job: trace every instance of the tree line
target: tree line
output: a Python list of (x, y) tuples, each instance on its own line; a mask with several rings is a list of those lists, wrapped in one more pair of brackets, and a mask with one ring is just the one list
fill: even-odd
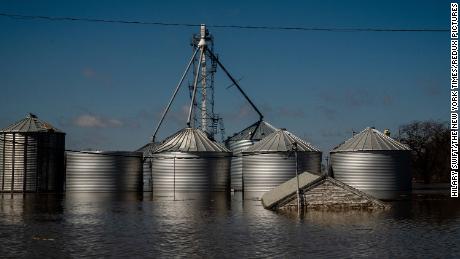
[(415, 121), (401, 126), (399, 130), (399, 141), (409, 146), (412, 150), (412, 171), (414, 180), (418, 182), (428, 183), (443, 182), (450, 182), (450, 133), (449, 124), (446, 122), (433, 121)]

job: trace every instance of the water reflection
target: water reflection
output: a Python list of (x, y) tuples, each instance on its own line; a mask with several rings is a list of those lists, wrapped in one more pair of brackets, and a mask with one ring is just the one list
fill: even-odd
[(57, 221), (61, 220), (60, 214), (62, 213), (63, 209), (61, 202), (63, 198), (62, 196), (51, 194), (18, 194), (0, 194), (0, 212), (2, 216), (0, 219), (1, 224), (14, 224), (18, 225), (27, 224), (30, 219), (29, 216), (35, 214), (38, 221)]
[(433, 196), (414, 196), (410, 200), (394, 202), (391, 210), (382, 211), (308, 211), (298, 216), (297, 211), (277, 213), (263, 209), (259, 201), (243, 200), (240, 193), (228, 194), (221, 193), (204, 196), (188, 196), (174, 201), (167, 197), (157, 198), (148, 193), (144, 195), (128, 194), (91, 194), (69, 193), (64, 196), (32, 194), (0, 195), (0, 241), (2, 245), (2, 257), (133, 257), (297, 257), (304, 254), (314, 257), (355, 257), (359, 256), (384, 257), (459, 257), (460, 252), (456, 244), (460, 231), (460, 208), (458, 200)]
[[(63, 234), (62, 230), (53, 226), (60, 225), (64, 221), (62, 201), (63, 197), (58, 195), (40, 194), (2, 194), (0, 200), (0, 227), (2, 252), (2, 256), (13, 257), (36, 257), (42, 255), (48, 255), (48, 250), (55, 250), (60, 244), (59, 239)], [(59, 255), (59, 251), (56, 251), (56, 255)]]

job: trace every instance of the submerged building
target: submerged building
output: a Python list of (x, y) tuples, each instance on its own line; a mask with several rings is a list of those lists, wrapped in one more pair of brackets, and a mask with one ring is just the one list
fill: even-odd
[(284, 129), (280, 129), (270, 134), (260, 141), (249, 148), (243, 151), (242, 156), (243, 167), (241, 180), (245, 198), (260, 198), (263, 193), (268, 191), (290, 179), (296, 175), (296, 171), (300, 173), (306, 171), (316, 174), (321, 174), (321, 160), (322, 154), (320, 150)]
[(65, 176), (64, 160), (65, 144), (65, 133), (59, 130), (48, 123), (39, 119), (35, 114), (28, 114), (25, 118), (5, 128), (0, 131), (0, 192), (58, 192), (63, 191), (63, 187)]
[(115, 193), (124, 192), (138, 192), (142, 190), (142, 153), (138, 152), (116, 151), (82, 151), (80, 152), (66, 152), (66, 169), (67, 173), (66, 182), (66, 191), (73, 192), (111, 192)]
[(410, 148), (375, 129), (368, 127), (362, 131), (335, 148), (330, 152), (331, 166), (331, 175), (335, 178), (355, 188), (365, 192), (379, 199), (396, 199), (402, 194), (406, 194), (411, 191), (411, 157)]
[(261, 199), (264, 208), (273, 210), (296, 209), (300, 206), (304, 209), (331, 209), (335, 210), (340, 209), (385, 209), (391, 206), (369, 195), (333, 178), (326, 175), (316, 175), (308, 172), (304, 172), (297, 177), (295, 177), (278, 186), (272, 190), (264, 194)]
[(264, 138), (277, 130), (278, 129), (265, 121), (261, 120), (253, 124), (241, 131), (228, 138), (225, 143), (228, 148), (232, 151), (233, 155), (231, 161), (231, 189), (238, 191), (242, 191), (242, 183), (243, 161), (242, 152)]
[(197, 193), (220, 192), (228, 191), (230, 186), (230, 166), (231, 152), (220, 144), (208, 138), (205, 132), (199, 129), (191, 128), (184, 128), (166, 139), (156, 147), (152, 155), (152, 188), (154, 196), (174, 196), (178, 193)]

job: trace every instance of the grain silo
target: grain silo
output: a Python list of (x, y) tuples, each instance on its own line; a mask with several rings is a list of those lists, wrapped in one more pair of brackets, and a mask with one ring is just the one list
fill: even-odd
[(411, 188), (411, 183), (410, 148), (373, 128), (366, 128), (361, 132), (337, 147), (330, 152), (331, 162), (331, 173), (333, 177), (343, 182), (369, 194), (381, 199), (395, 199), (401, 194), (410, 192)]
[(157, 142), (150, 142), (135, 151), (137, 152), (142, 152), (143, 156), (143, 173), (142, 171), (143, 178), (143, 191), (146, 192), (151, 192), (152, 190), (152, 162), (151, 155), (153, 151), (158, 144)]
[(116, 151), (87, 151), (75, 152), (66, 152), (66, 191), (71, 192), (137, 192), (142, 190), (142, 153), (138, 152)]
[(59, 192), (63, 190), (63, 186), (65, 175), (64, 161), (65, 141), (65, 134), (48, 123), (40, 120), (33, 114), (29, 114), (27, 117), (7, 127), (0, 131), (0, 187), (2, 192)]
[(153, 192), (154, 196), (174, 196), (178, 193), (202, 193), (219, 191), (220, 192), (229, 190), (230, 163), (231, 152), (227, 149), (216, 142), (209, 139), (205, 132), (199, 129), (191, 128), (184, 128), (162, 142), (154, 151), (152, 161), (152, 170)]
[(234, 153), (231, 160), (231, 189), (238, 191), (242, 191), (242, 161), (242, 152), (278, 129), (263, 120), (260, 120), (241, 131), (228, 138), (225, 143), (228, 148)]
[[(245, 198), (260, 198), (262, 194), (296, 176), (296, 164), (299, 172), (307, 171), (316, 174), (321, 174), (321, 151), (284, 129), (280, 129), (272, 133), (251, 147), (243, 151), (243, 168), (242, 181)], [(297, 154), (297, 162), (296, 159), (296, 152)]]

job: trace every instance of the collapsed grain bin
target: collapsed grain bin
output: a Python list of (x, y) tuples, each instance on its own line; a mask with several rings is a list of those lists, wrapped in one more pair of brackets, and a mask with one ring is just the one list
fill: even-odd
[(184, 128), (162, 142), (154, 151), (152, 161), (152, 170), (153, 192), (154, 196), (173, 196), (177, 193), (210, 192), (220, 192), (229, 190), (230, 162), (231, 152), (220, 144), (208, 138), (205, 132), (199, 129), (189, 128)]
[(7, 127), (0, 131), (0, 187), (2, 192), (59, 192), (63, 190), (63, 186), (65, 175), (64, 161), (65, 143), (65, 134), (48, 123), (40, 120), (33, 114), (28, 114), (27, 117)]
[(337, 147), (330, 152), (331, 162), (331, 173), (333, 177), (351, 186), (367, 193), (379, 199), (393, 199), (397, 198), (401, 195), (411, 191), (411, 183), (410, 148), (375, 129), (369, 127)]
[(225, 143), (228, 148), (234, 153), (231, 160), (231, 188), (235, 191), (242, 191), (242, 175), (243, 165), (242, 152), (264, 138), (277, 130), (277, 128), (262, 120), (260, 120), (241, 131), (228, 138)]
[(71, 192), (137, 192), (142, 190), (142, 153), (138, 152), (116, 151), (83, 151), (79, 152), (66, 152), (66, 169), (67, 173), (66, 182), (66, 191)]
[(152, 163), (151, 154), (158, 144), (157, 142), (150, 142), (135, 151), (137, 152), (141, 152), (143, 155), (143, 173), (142, 171), (143, 178), (142, 182), (144, 192), (151, 192), (152, 190)]
[[(306, 171), (316, 174), (321, 174), (321, 158), (322, 154), (320, 150), (284, 129), (280, 129), (272, 133), (251, 147), (243, 151), (243, 160), (242, 187), (244, 192), (245, 198), (260, 198), (262, 194), (296, 176), (296, 166), (299, 173)], [(297, 162), (296, 159), (296, 152), (297, 154)]]

